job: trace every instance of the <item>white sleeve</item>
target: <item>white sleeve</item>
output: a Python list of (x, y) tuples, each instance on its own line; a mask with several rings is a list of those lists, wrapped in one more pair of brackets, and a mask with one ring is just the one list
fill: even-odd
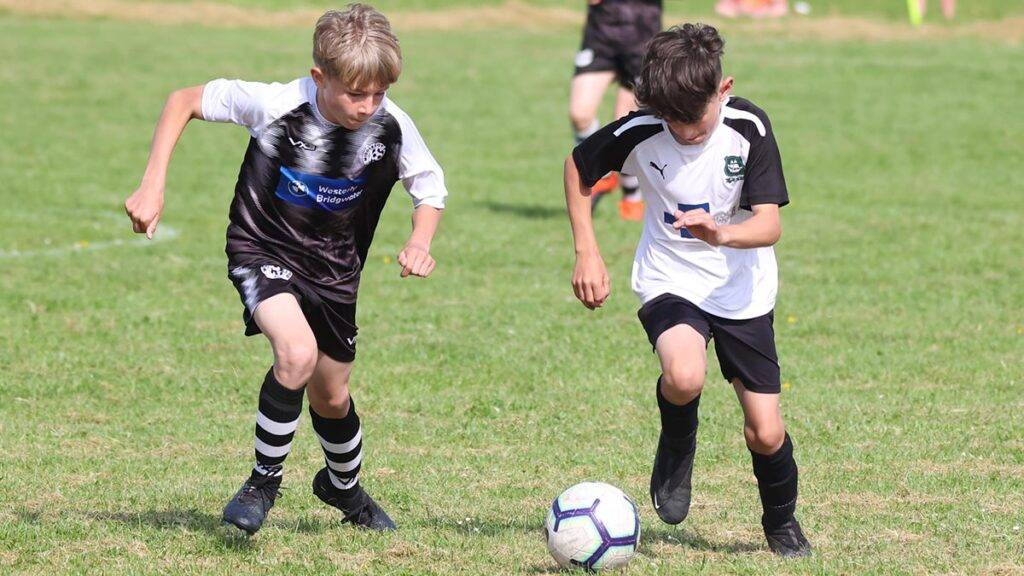
[(445, 185), (443, 170), (432, 155), (410, 117), (388, 100), (387, 109), (398, 121), (402, 134), (402, 143), (399, 164), (399, 177), (413, 201), (414, 208), (424, 204), (443, 210), (448, 193)]
[(230, 122), (247, 127), (253, 136), (258, 136), (261, 130), (283, 113), (297, 105), (298, 87), (297, 81), (288, 84), (274, 83), (270, 84), (238, 80), (216, 79), (207, 83), (204, 88), (202, 102), (202, 112), (204, 120), (216, 122)]

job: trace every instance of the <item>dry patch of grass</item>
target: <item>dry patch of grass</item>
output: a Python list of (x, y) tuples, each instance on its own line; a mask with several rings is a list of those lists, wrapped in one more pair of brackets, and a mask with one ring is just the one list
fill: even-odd
[[(192, 24), (214, 27), (311, 27), (323, 11), (309, 8), (275, 11), (200, 0), (186, 3), (132, 2), (125, 0), (0, 0), (0, 8), (16, 14), (36, 17), (93, 18), (175, 25)], [(915, 28), (905, 23), (846, 16), (828, 16), (820, 18), (789, 18), (765, 21), (728, 21), (715, 18), (701, 18), (707, 22), (736, 33), (796, 39), (839, 41), (890, 41), (945, 40), (957, 38), (985, 39), (1014, 44), (1024, 43), (1024, 18), (1017, 17), (996, 21), (973, 22), (954, 26), (926, 25)], [(580, 27), (583, 17), (582, 12), (560, 8), (532, 6), (517, 0), (510, 0), (498, 6), (459, 7), (427, 11), (393, 11), (387, 15), (399, 31), (422, 30), (473, 30), (507, 28), (534, 30)], [(664, 19), (668, 23), (694, 20), (684, 15), (671, 13)]]

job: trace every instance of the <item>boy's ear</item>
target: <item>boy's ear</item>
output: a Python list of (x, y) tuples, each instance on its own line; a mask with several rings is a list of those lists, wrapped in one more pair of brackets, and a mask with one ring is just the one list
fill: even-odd
[(310, 71), (310, 75), (314, 81), (318, 88), (323, 88), (324, 79), (324, 75), (322, 71), (317, 67), (312, 67)]
[(730, 76), (726, 76), (721, 82), (719, 88), (719, 97), (723, 99), (728, 96), (733, 86), (734, 82), (734, 78)]

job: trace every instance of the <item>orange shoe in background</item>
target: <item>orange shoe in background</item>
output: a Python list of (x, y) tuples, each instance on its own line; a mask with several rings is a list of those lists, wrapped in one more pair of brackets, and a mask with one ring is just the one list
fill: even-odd
[(610, 172), (599, 180), (591, 189), (591, 190), (594, 195), (605, 194), (615, 189), (618, 185), (619, 178), (617, 172)]
[(645, 208), (643, 200), (626, 200), (624, 199), (619, 201), (619, 212), (622, 219), (629, 221), (642, 221), (644, 216), (644, 210)]

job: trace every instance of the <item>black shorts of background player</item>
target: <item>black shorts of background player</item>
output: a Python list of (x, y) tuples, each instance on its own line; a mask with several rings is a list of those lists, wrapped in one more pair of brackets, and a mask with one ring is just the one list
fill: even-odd
[(239, 174), (230, 211), (226, 247), (229, 275), (242, 299), (247, 335), (265, 334), (275, 358), (260, 387), (255, 433), (255, 462), (247, 480), (223, 509), (223, 521), (251, 535), (259, 530), (279, 494), (284, 468), (306, 395), (313, 427), (324, 453), (324, 465), (314, 477), (312, 491), (321, 501), (342, 511), (342, 520), (370, 530), (394, 530), (394, 523), (361, 486), (358, 476), (363, 465), (362, 426), (348, 387), (356, 341), (355, 310), (360, 275), (382, 211), (395, 183), (400, 179), (414, 202), (412, 233), (397, 258), (403, 276), (429, 276), (436, 265), (429, 251), (447, 196), (442, 173), (408, 115), (384, 95), (401, 73), (401, 50), (386, 18), (372, 7), (354, 3), (343, 11), (328, 11), (316, 23), (311, 74), (283, 84), (220, 79), (172, 93), (157, 125), (143, 182), (124, 204), (136, 232), (152, 237), (162, 212), (166, 170), (175, 144), (191, 118), (246, 126), (251, 136)]
[[(614, 107), (615, 119), (620, 118), (637, 108), (633, 92), (634, 80), (638, 74), (647, 42), (662, 29), (662, 0), (588, 0), (588, 10), (581, 48), (575, 58), (575, 69), (570, 94), (570, 119), (573, 126), (577, 144), (596, 131), (600, 124), (597, 118), (598, 109), (607, 89), (614, 79), (619, 84)], [(637, 221), (642, 220), (643, 204), (635, 177), (611, 173), (594, 186), (593, 209), (604, 194), (613, 190), (618, 183), (622, 185), (623, 197), (619, 204), (619, 213), (623, 219)]]
[(660, 519), (673, 525), (683, 521), (689, 512), (692, 473), (697, 444), (698, 406), (706, 378), (707, 346), (713, 338), (724, 378), (731, 383), (744, 413), (744, 433), (762, 503), (762, 525), (770, 550), (782, 556), (806, 556), (812, 551), (795, 516), (799, 477), (791, 439), (783, 423), (780, 405), (780, 371), (774, 339), (773, 316), (778, 283), (774, 245), (781, 235), (780, 208), (789, 202), (779, 151), (768, 116), (750, 101), (730, 95), (735, 79), (722, 76), (721, 58), (725, 44), (714, 27), (688, 24), (658, 34), (649, 44), (635, 91), (643, 109), (603, 127), (576, 147), (565, 163), (565, 192), (577, 256), (573, 277), (573, 292), (591, 310), (603, 304), (611, 291), (607, 271), (598, 249), (589, 208), (588, 191), (608, 170), (638, 176), (648, 204), (643, 231), (633, 262), (631, 284), (643, 305), (638, 314), (661, 363), (656, 392), (662, 427), (650, 480), (651, 501)]

